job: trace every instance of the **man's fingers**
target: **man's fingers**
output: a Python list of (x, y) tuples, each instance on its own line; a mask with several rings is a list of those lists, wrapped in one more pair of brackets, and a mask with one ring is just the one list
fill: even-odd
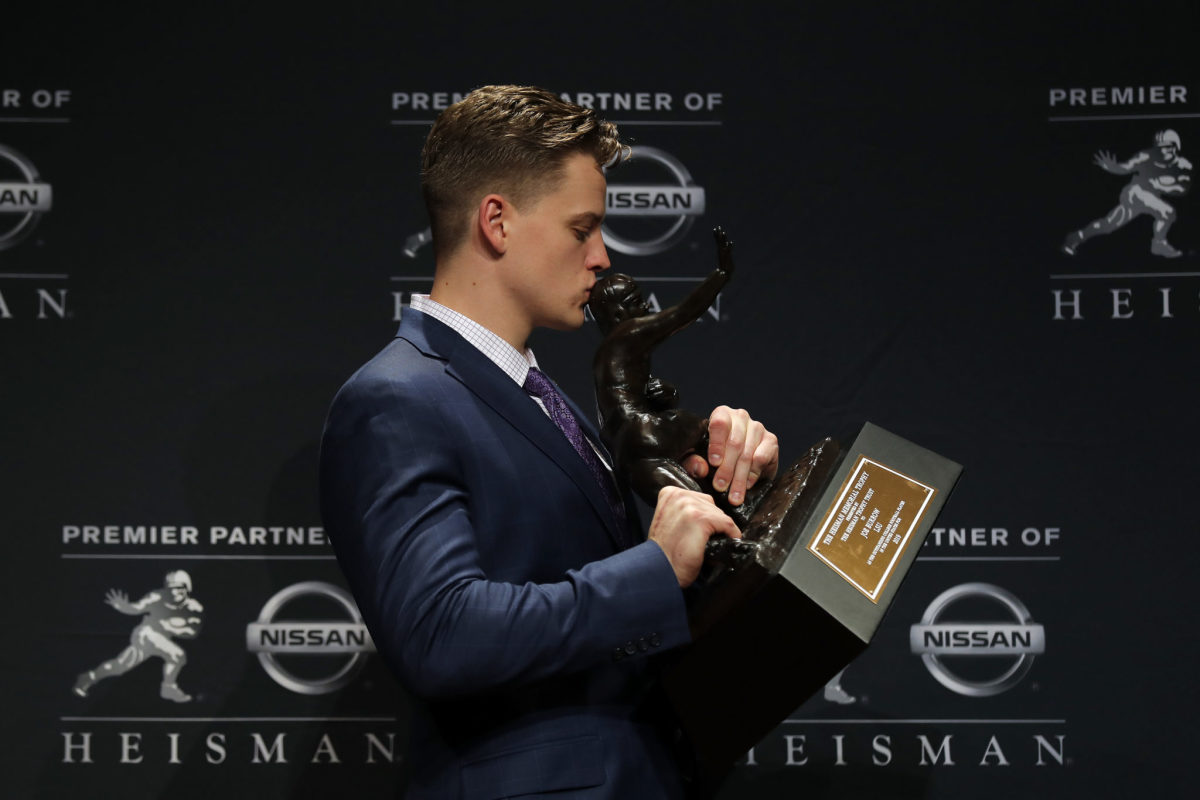
[[(739, 462), (745, 452), (750, 418), (748, 413), (741, 409), (734, 410), (722, 405), (715, 410), (710, 418), (710, 463), (717, 467), (713, 480), (713, 486), (718, 491), (725, 491), (731, 488)], [(717, 459), (712, 456), (714, 449), (711, 431), (713, 417), (721, 420), (721, 430), (720, 446)]]
[(707, 503), (715, 505), (715, 502), (711, 496), (700, 492), (695, 492), (675, 486), (664, 486), (659, 489), (656, 499), (656, 513), (660, 507), (665, 509), (685, 503), (689, 500), (693, 502)]
[(685, 470), (692, 478), (701, 479), (708, 475), (709, 469), (708, 463), (704, 457), (694, 453), (685, 457), (682, 462)]
[(691, 517), (691, 521), (695, 524), (695, 534), (697, 538), (697, 544), (701, 551), (698, 555), (703, 556), (702, 550), (712, 536), (718, 534), (722, 534), (735, 538), (741, 538), (742, 534), (740, 530), (731, 518), (717, 507), (708, 496), (703, 496), (710, 501), (706, 504), (700, 505)]
[(777, 473), (779, 464), (779, 449), (778, 438), (772, 433), (764, 428), (764, 435), (755, 452), (750, 472), (755, 475), (755, 479), (748, 482), (748, 486), (753, 486), (759, 476), (764, 476), (768, 479), (773, 479)]
[(719, 521), (720, 528), (713, 533), (723, 533), (731, 538), (738, 539), (743, 538), (743, 533), (731, 517), (724, 513), (717, 510), (720, 515)]
[[(709, 417), (709, 442), (707, 463), (716, 469), (712, 473), (712, 486), (716, 492), (727, 492), (730, 503), (736, 506), (743, 502), (747, 490), (755, 485), (761, 477), (773, 478), (778, 468), (778, 439), (759, 422), (752, 419), (744, 409), (733, 409), (727, 406), (718, 406)], [(709, 471), (707, 467), (701, 472), (698, 465), (689, 461), (684, 464), (693, 476), (702, 477)]]
[(720, 466), (725, 453), (726, 444), (732, 425), (732, 410), (726, 406), (719, 406), (710, 414), (708, 428), (709, 444), (707, 456), (708, 462), (714, 466)]
[(675, 572), (681, 586), (687, 586), (696, 578), (703, 562), (705, 547), (712, 534), (723, 533), (738, 539), (741, 534), (734, 522), (717, 507), (710, 496), (673, 487), (664, 487), (659, 493), (654, 515), (651, 521), (649, 538), (662, 548)]
[(765, 433), (765, 429), (760, 423), (749, 421), (745, 430), (745, 436), (740, 453), (735, 464), (729, 490), (729, 500), (732, 505), (740, 505), (744, 499), (746, 490), (748, 486), (748, 478), (756, 452)]

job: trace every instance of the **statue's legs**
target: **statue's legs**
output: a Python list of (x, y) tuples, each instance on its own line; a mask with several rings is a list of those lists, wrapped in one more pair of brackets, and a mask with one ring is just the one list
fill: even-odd
[(691, 491), (704, 491), (698, 482), (689, 475), (679, 462), (667, 458), (646, 458), (635, 462), (630, 471), (633, 489), (644, 499), (651, 503), (661, 488), (668, 486), (673, 486)]

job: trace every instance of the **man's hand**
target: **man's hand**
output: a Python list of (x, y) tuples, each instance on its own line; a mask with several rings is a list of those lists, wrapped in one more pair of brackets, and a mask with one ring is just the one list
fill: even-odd
[(685, 469), (694, 477), (703, 478), (708, 474), (710, 464), (716, 469), (712, 483), (717, 492), (728, 489), (728, 498), (731, 505), (738, 506), (744, 501), (746, 491), (755, 485), (761, 477), (772, 479), (778, 470), (778, 439), (759, 422), (753, 420), (745, 410), (719, 406), (709, 417), (709, 446), (706, 460), (698, 455), (689, 456), (684, 462)]
[(699, 574), (708, 540), (713, 534), (725, 534), (734, 538), (741, 538), (741, 533), (731, 518), (719, 509), (709, 495), (673, 487), (663, 487), (658, 494), (654, 515), (650, 524), (648, 537), (662, 548), (675, 573), (681, 588), (690, 585)]

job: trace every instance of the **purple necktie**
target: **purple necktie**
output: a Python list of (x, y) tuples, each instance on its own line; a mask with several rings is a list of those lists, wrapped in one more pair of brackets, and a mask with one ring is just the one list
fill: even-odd
[(627, 519), (623, 505), (616, 491), (609, 473), (583, 432), (575, 416), (551, 380), (540, 370), (530, 367), (524, 385), (525, 390), (542, 401), (551, 419), (562, 432), (582, 459), (601, 488), (620, 527), (624, 546), (628, 544)]

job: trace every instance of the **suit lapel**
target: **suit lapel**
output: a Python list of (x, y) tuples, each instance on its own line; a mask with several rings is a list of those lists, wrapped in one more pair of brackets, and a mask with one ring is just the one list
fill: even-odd
[[(515, 428), (564, 471), (584, 494), (603, 523), (610, 536), (619, 547), (629, 546), (628, 536), (620, 530), (601, 488), (567, 438), (524, 390), (487, 357), (453, 330), (439, 321), (412, 309), (405, 309), (398, 334), (429, 355), (446, 361), (446, 372), (460, 382)], [(568, 398), (569, 404), (589, 437), (599, 441), (594, 427)]]
[[(618, 470), (614, 457), (603, 441), (595, 424), (566, 394), (560, 391), (563, 397), (574, 414), (586, 436), (597, 446), (611, 469), (618, 501), (623, 504), (627, 523), (622, 527), (618, 519), (616, 541), (621, 548), (633, 547), (641, 542), (641, 527), (628, 482)], [(596, 483), (593, 477), (592, 484)]]

